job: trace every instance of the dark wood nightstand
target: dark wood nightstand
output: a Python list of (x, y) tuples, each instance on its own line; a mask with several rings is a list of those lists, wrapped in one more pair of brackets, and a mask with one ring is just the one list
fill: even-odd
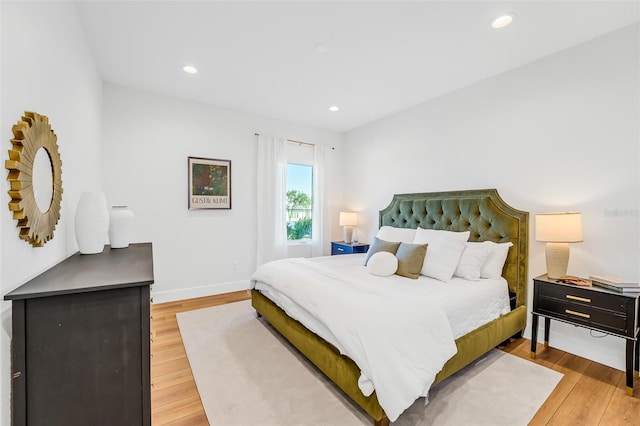
[(366, 253), (369, 249), (369, 244), (363, 243), (347, 243), (343, 241), (332, 241), (331, 244), (331, 255), (351, 254), (358, 253)]
[(535, 359), (537, 342), (538, 322), (540, 316), (545, 317), (544, 346), (548, 347), (550, 324), (551, 319), (591, 329), (626, 339), (626, 374), (627, 394), (633, 396), (633, 388), (634, 370), (637, 377), (640, 360), (640, 345), (638, 341), (639, 322), (640, 314), (638, 309), (640, 293), (620, 293), (597, 287), (585, 287), (562, 283), (543, 275), (534, 279), (534, 286), (532, 320), (531, 357)]

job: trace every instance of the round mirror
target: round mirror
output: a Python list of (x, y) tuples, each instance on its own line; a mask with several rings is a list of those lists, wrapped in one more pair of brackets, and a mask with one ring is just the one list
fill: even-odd
[(51, 128), (47, 117), (33, 112), (27, 112), (12, 128), (14, 136), (11, 140), (13, 147), (9, 152), (9, 158), (4, 165), (9, 171), (7, 179), (10, 183), (10, 196), (9, 209), (12, 213), (19, 229), (19, 237), (35, 247), (41, 247), (52, 238), (56, 225), (60, 218), (62, 194), (62, 164), (57, 142), (57, 137)]
[(50, 156), (45, 148), (40, 148), (36, 154), (33, 166), (32, 184), (35, 201), (38, 208), (43, 213), (48, 211), (52, 202), (53, 190), (53, 170)]

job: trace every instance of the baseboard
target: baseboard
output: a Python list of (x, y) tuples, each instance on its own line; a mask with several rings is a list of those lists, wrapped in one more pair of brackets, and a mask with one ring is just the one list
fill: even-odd
[[(527, 339), (531, 339), (531, 334), (532, 328), (530, 323), (527, 323), (527, 324), (524, 330), (522, 338), (523, 337)], [(539, 332), (538, 336), (544, 335), (542, 334), (540, 334), (540, 329)]]
[(156, 303), (163, 303), (214, 295), (238, 291), (249, 289), (250, 284), (249, 280), (220, 283), (203, 286), (179, 289), (180, 290), (158, 291), (152, 290), (153, 302)]

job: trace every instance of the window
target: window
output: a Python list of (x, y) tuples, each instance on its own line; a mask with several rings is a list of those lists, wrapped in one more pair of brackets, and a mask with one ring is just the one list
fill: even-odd
[(313, 187), (313, 166), (303, 164), (287, 163), (287, 186), (286, 190), (287, 206), (287, 240), (310, 240), (312, 236)]

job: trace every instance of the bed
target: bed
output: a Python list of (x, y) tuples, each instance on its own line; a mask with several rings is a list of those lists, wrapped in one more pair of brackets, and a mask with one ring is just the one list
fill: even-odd
[[(509, 309), (498, 317), (454, 339), (455, 354), (446, 361), (435, 377), (434, 383), (438, 383), (461, 369), (511, 337), (520, 335), (526, 324), (526, 302), (528, 247), (528, 213), (515, 209), (504, 202), (495, 189), (472, 190), (428, 193), (395, 194), (389, 206), (379, 212), (379, 228), (387, 227), (413, 229), (417, 228), (458, 232), (469, 231), (469, 242), (491, 241), (497, 243), (511, 243), (502, 272), (502, 277), (508, 286)], [(318, 330), (314, 333), (297, 320), (288, 315), (268, 292), (253, 289), (251, 293), (253, 308), (319, 369), (356, 404), (371, 416), (375, 425), (388, 425), (390, 421), (376, 394), (382, 394), (380, 389), (367, 396), (363, 393), (360, 381), (363, 371), (350, 357), (343, 355), (336, 345), (319, 336)]]

